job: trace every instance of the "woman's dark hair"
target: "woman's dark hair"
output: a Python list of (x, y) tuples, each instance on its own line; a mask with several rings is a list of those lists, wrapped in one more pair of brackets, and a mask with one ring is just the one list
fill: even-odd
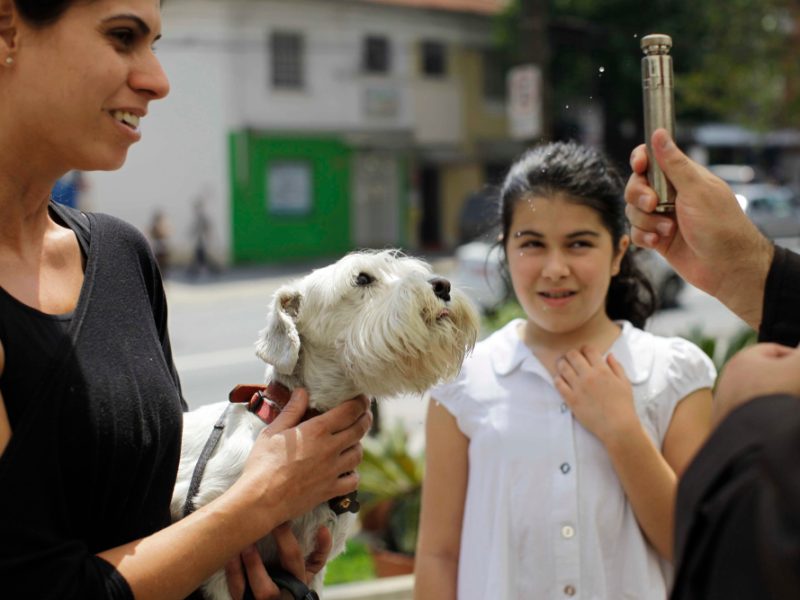
[[(596, 211), (611, 235), (614, 248), (618, 247), (620, 240), (628, 231), (628, 224), (624, 213), (623, 180), (619, 173), (598, 150), (571, 142), (554, 142), (537, 147), (527, 152), (511, 167), (499, 194), (499, 216), (502, 233), (501, 243), (505, 250), (514, 211), (517, 204), (534, 196), (547, 197), (563, 196), (566, 200), (584, 205)], [(641, 328), (656, 309), (656, 296), (650, 281), (635, 262), (633, 252), (630, 247), (622, 259), (619, 273), (612, 278), (606, 300), (606, 312), (612, 320), (624, 319)]]
[(13, 0), (20, 14), (25, 21), (34, 26), (43, 27), (54, 23), (74, 4), (78, 2), (88, 0)]

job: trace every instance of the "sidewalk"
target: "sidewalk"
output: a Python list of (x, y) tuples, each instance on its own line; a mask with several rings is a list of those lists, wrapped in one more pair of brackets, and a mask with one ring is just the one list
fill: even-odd
[(390, 577), (363, 582), (328, 586), (324, 588), (322, 595), (323, 600), (412, 600), (413, 596), (414, 575), (409, 575)]

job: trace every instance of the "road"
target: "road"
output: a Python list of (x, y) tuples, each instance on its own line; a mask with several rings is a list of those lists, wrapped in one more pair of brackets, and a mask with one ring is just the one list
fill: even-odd
[[(237, 270), (216, 279), (209, 278), (191, 282), (181, 278), (168, 279), (166, 286), (170, 307), (170, 330), (175, 361), (181, 378), (185, 397), (192, 408), (207, 404), (226, 400), (229, 389), (237, 383), (257, 383), (263, 381), (265, 365), (254, 355), (254, 344), (259, 331), (264, 325), (272, 294), (282, 285), (308, 271), (308, 265), (285, 269)], [(688, 285), (682, 294), (680, 308), (658, 312), (648, 324), (648, 330), (665, 335), (688, 334), (695, 326), (705, 334), (720, 338), (728, 338), (746, 326), (717, 300)], [(401, 419), (412, 433), (411, 443), (416, 446), (422, 443), (422, 426), (424, 422), (425, 402), (419, 397), (389, 399), (382, 407), (381, 420), (386, 425)], [(452, 267), (452, 260), (445, 258), (434, 261), (437, 272), (445, 276)]]

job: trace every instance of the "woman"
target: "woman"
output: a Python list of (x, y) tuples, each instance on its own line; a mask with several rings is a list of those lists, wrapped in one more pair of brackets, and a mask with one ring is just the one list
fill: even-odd
[(671, 582), (672, 524), (677, 479), (708, 433), (714, 366), (701, 350), (684, 339), (658, 337), (640, 329), (654, 309), (653, 290), (632, 259), (623, 211), (622, 180), (599, 152), (573, 143), (552, 143), (529, 151), (511, 169), (499, 197), (503, 248), (513, 287), (527, 318), (513, 321), (477, 345), (455, 382), (434, 388), (427, 419), (426, 469), (417, 560), (416, 598), (456, 599), (588, 597), (599, 600), (665, 600)]
[[(0, 409), (0, 596), (12, 598), (98, 598), (185, 599), (212, 573), (226, 565), (234, 598), (243, 595), (245, 570), (257, 598), (277, 598), (277, 591), (250, 545), (287, 520), (328, 499), (356, 489), (359, 441), (371, 423), (366, 399), (358, 398), (296, 427), (308, 399), (303, 391), (296, 392), (288, 408), (256, 442), (241, 478), (223, 497), (170, 526), (169, 504), (178, 464), (183, 403), (166, 330), (166, 303), (159, 273), (145, 238), (128, 224), (104, 215), (87, 215), (52, 204), (48, 195), (55, 181), (69, 170), (110, 170), (123, 166), (129, 147), (141, 138), (139, 127), (151, 101), (166, 97), (170, 86), (152, 50), (161, 28), (159, 0), (0, 0), (0, 165)], [(307, 570), (290, 533), (280, 527), (276, 533), (287, 569), (304, 579)], [(324, 558), (329, 541), (321, 530), (318, 549)]]

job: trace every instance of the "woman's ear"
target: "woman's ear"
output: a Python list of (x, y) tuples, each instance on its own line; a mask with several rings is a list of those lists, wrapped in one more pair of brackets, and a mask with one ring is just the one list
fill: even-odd
[(615, 255), (612, 262), (612, 267), (611, 271), (613, 277), (619, 274), (621, 263), (630, 245), (630, 237), (626, 234), (621, 237), (617, 247)]
[(13, 0), (0, 0), (0, 64), (5, 63), (7, 58), (17, 49), (17, 41), (19, 16)]

